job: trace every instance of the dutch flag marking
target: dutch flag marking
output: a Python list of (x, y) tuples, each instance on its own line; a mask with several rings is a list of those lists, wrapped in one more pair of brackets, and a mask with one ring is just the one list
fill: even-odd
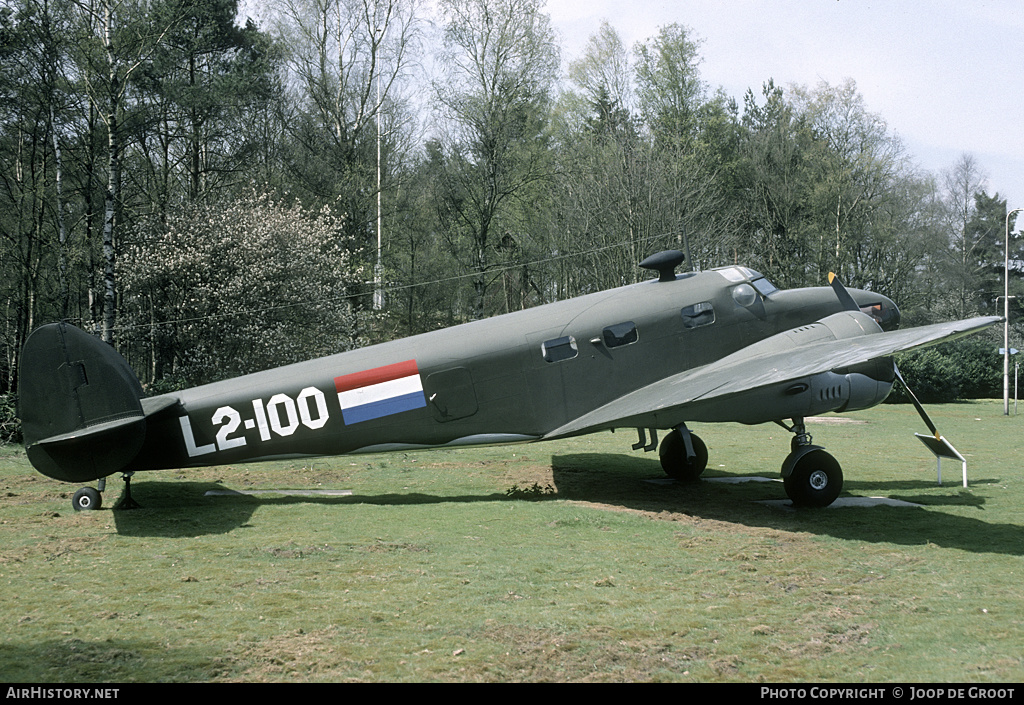
[(409, 360), (352, 374), (335, 377), (335, 383), (344, 421), (348, 425), (379, 418), (402, 412), (425, 407), (426, 401), (416, 360)]

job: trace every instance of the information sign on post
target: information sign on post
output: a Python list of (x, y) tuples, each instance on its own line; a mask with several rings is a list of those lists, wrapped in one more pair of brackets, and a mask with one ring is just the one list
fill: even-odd
[(929, 435), (918, 433), (914, 434), (935, 456), (937, 460), (937, 481), (940, 486), (942, 482), (941, 473), (941, 466), (942, 458), (948, 458), (958, 460), (962, 463), (962, 481), (965, 488), (968, 486), (967, 477), (967, 465), (966, 460), (944, 437), (936, 435)]

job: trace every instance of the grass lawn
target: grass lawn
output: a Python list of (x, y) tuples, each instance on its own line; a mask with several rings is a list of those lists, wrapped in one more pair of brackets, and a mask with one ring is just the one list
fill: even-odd
[[(959, 463), (944, 461), (942, 486), (936, 484), (936, 461), (912, 433), (925, 430), (911, 405), (891, 405), (810, 423), (808, 430), (844, 465), (846, 495), (904, 499), (920, 507), (851, 507), (796, 511), (759, 502), (786, 498), (781, 482), (665, 484), (656, 455), (629, 450), (636, 437), (632, 429), (546, 444), (276, 462), (258, 465), (137, 474), (132, 491), (142, 510), (111, 512), (122, 484), (111, 478), (101, 511), (74, 513), (69, 500), (76, 488), (36, 474), (19, 447), (0, 448), (0, 631), (0, 680), (11, 682), (306, 681), (695, 681), (1020, 682), (1024, 677), (1024, 476), (1021, 466), (1023, 417), (1003, 416), (1001, 400), (929, 407), (940, 429), (968, 459), (969, 488), (961, 488)], [(711, 451), (707, 478), (759, 475), (776, 480), (790, 437), (779, 426), (694, 426)], [(206, 496), (210, 489), (346, 489), (351, 496)]]

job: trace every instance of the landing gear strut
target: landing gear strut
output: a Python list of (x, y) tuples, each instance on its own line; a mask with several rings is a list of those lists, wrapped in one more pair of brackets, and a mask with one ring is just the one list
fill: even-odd
[(141, 508), (141, 505), (134, 501), (131, 495), (130, 483), (133, 472), (127, 472), (122, 475), (125, 485), (124, 493), (117, 505), (115, 505), (114, 509), (119, 510), (125, 510)]
[[(105, 490), (106, 478), (100, 478), (97, 488), (83, 487), (74, 494), (72, 501), (74, 511), (90, 511), (99, 510), (102, 505), (102, 494)], [(132, 472), (122, 474), (125, 485), (125, 490), (119, 502), (113, 507), (117, 510), (135, 509), (142, 507), (131, 497), (130, 483)]]
[(780, 424), (795, 434), (791, 444), (791, 452), (784, 462), (782, 468), (785, 491), (796, 507), (824, 507), (830, 505), (842, 491), (843, 475), (838, 461), (821, 447), (812, 444), (812, 438), (806, 431), (802, 418), (795, 418), (791, 427)]

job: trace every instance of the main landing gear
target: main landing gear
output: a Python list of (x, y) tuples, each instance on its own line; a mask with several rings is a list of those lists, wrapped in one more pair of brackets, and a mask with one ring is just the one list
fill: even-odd
[[(806, 431), (803, 418), (794, 418), (792, 427), (779, 422), (780, 426), (794, 434), (791, 444), (791, 451), (783, 463), (781, 472), (786, 493), (796, 507), (824, 507), (830, 505), (841, 493), (843, 482), (843, 473), (837, 460), (823, 448), (812, 444), (812, 437)], [(673, 479), (690, 482), (698, 480), (708, 464), (708, 450), (704, 442), (683, 424), (670, 432), (661, 443), (659, 453), (661, 464), (666, 474)], [(634, 449), (654, 450), (657, 446), (656, 432), (651, 430), (651, 442), (646, 441), (645, 429), (639, 429), (640, 441), (634, 445)]]
[[(72, 506), (75, 511), (86, 511), (99, 510), (102, 505), (102, 494), (106, 488), (106, 478), (100, 478), (97, 484), (98, 488), (84, 487), (76, 491), (72, 499)], [(117, 510), (123, 510), (140, 508), (139, 504), (133, 500), (131, 494), (130, 483), (133, 473), (129, 472), (122, 475), (125, 485), (124, 492), (119, 502), (113, 508)]]
[(784, 462), (782, 468), (782, 475), (786, 492), (796, 507), (824, 507), (830, 505), (841, 493), (843, 482), (843, 474), (838, 461), (821, 447), (812, 444), (812, 438), (806, 431), (803, 418), (794, 418), (792, 428), (778, 421), (779, 425), (795, 434), (791, 444), (791, 452)]
[(660, 461), (663, 469), (670, 478), (688, 482), (696, 481), (707, 467), (708, 459), (708, 449), (704, 442), (696, 435), (690, 432), (685, 425), (681, 425), (669, 433), (661, 443), (659, 454)]

